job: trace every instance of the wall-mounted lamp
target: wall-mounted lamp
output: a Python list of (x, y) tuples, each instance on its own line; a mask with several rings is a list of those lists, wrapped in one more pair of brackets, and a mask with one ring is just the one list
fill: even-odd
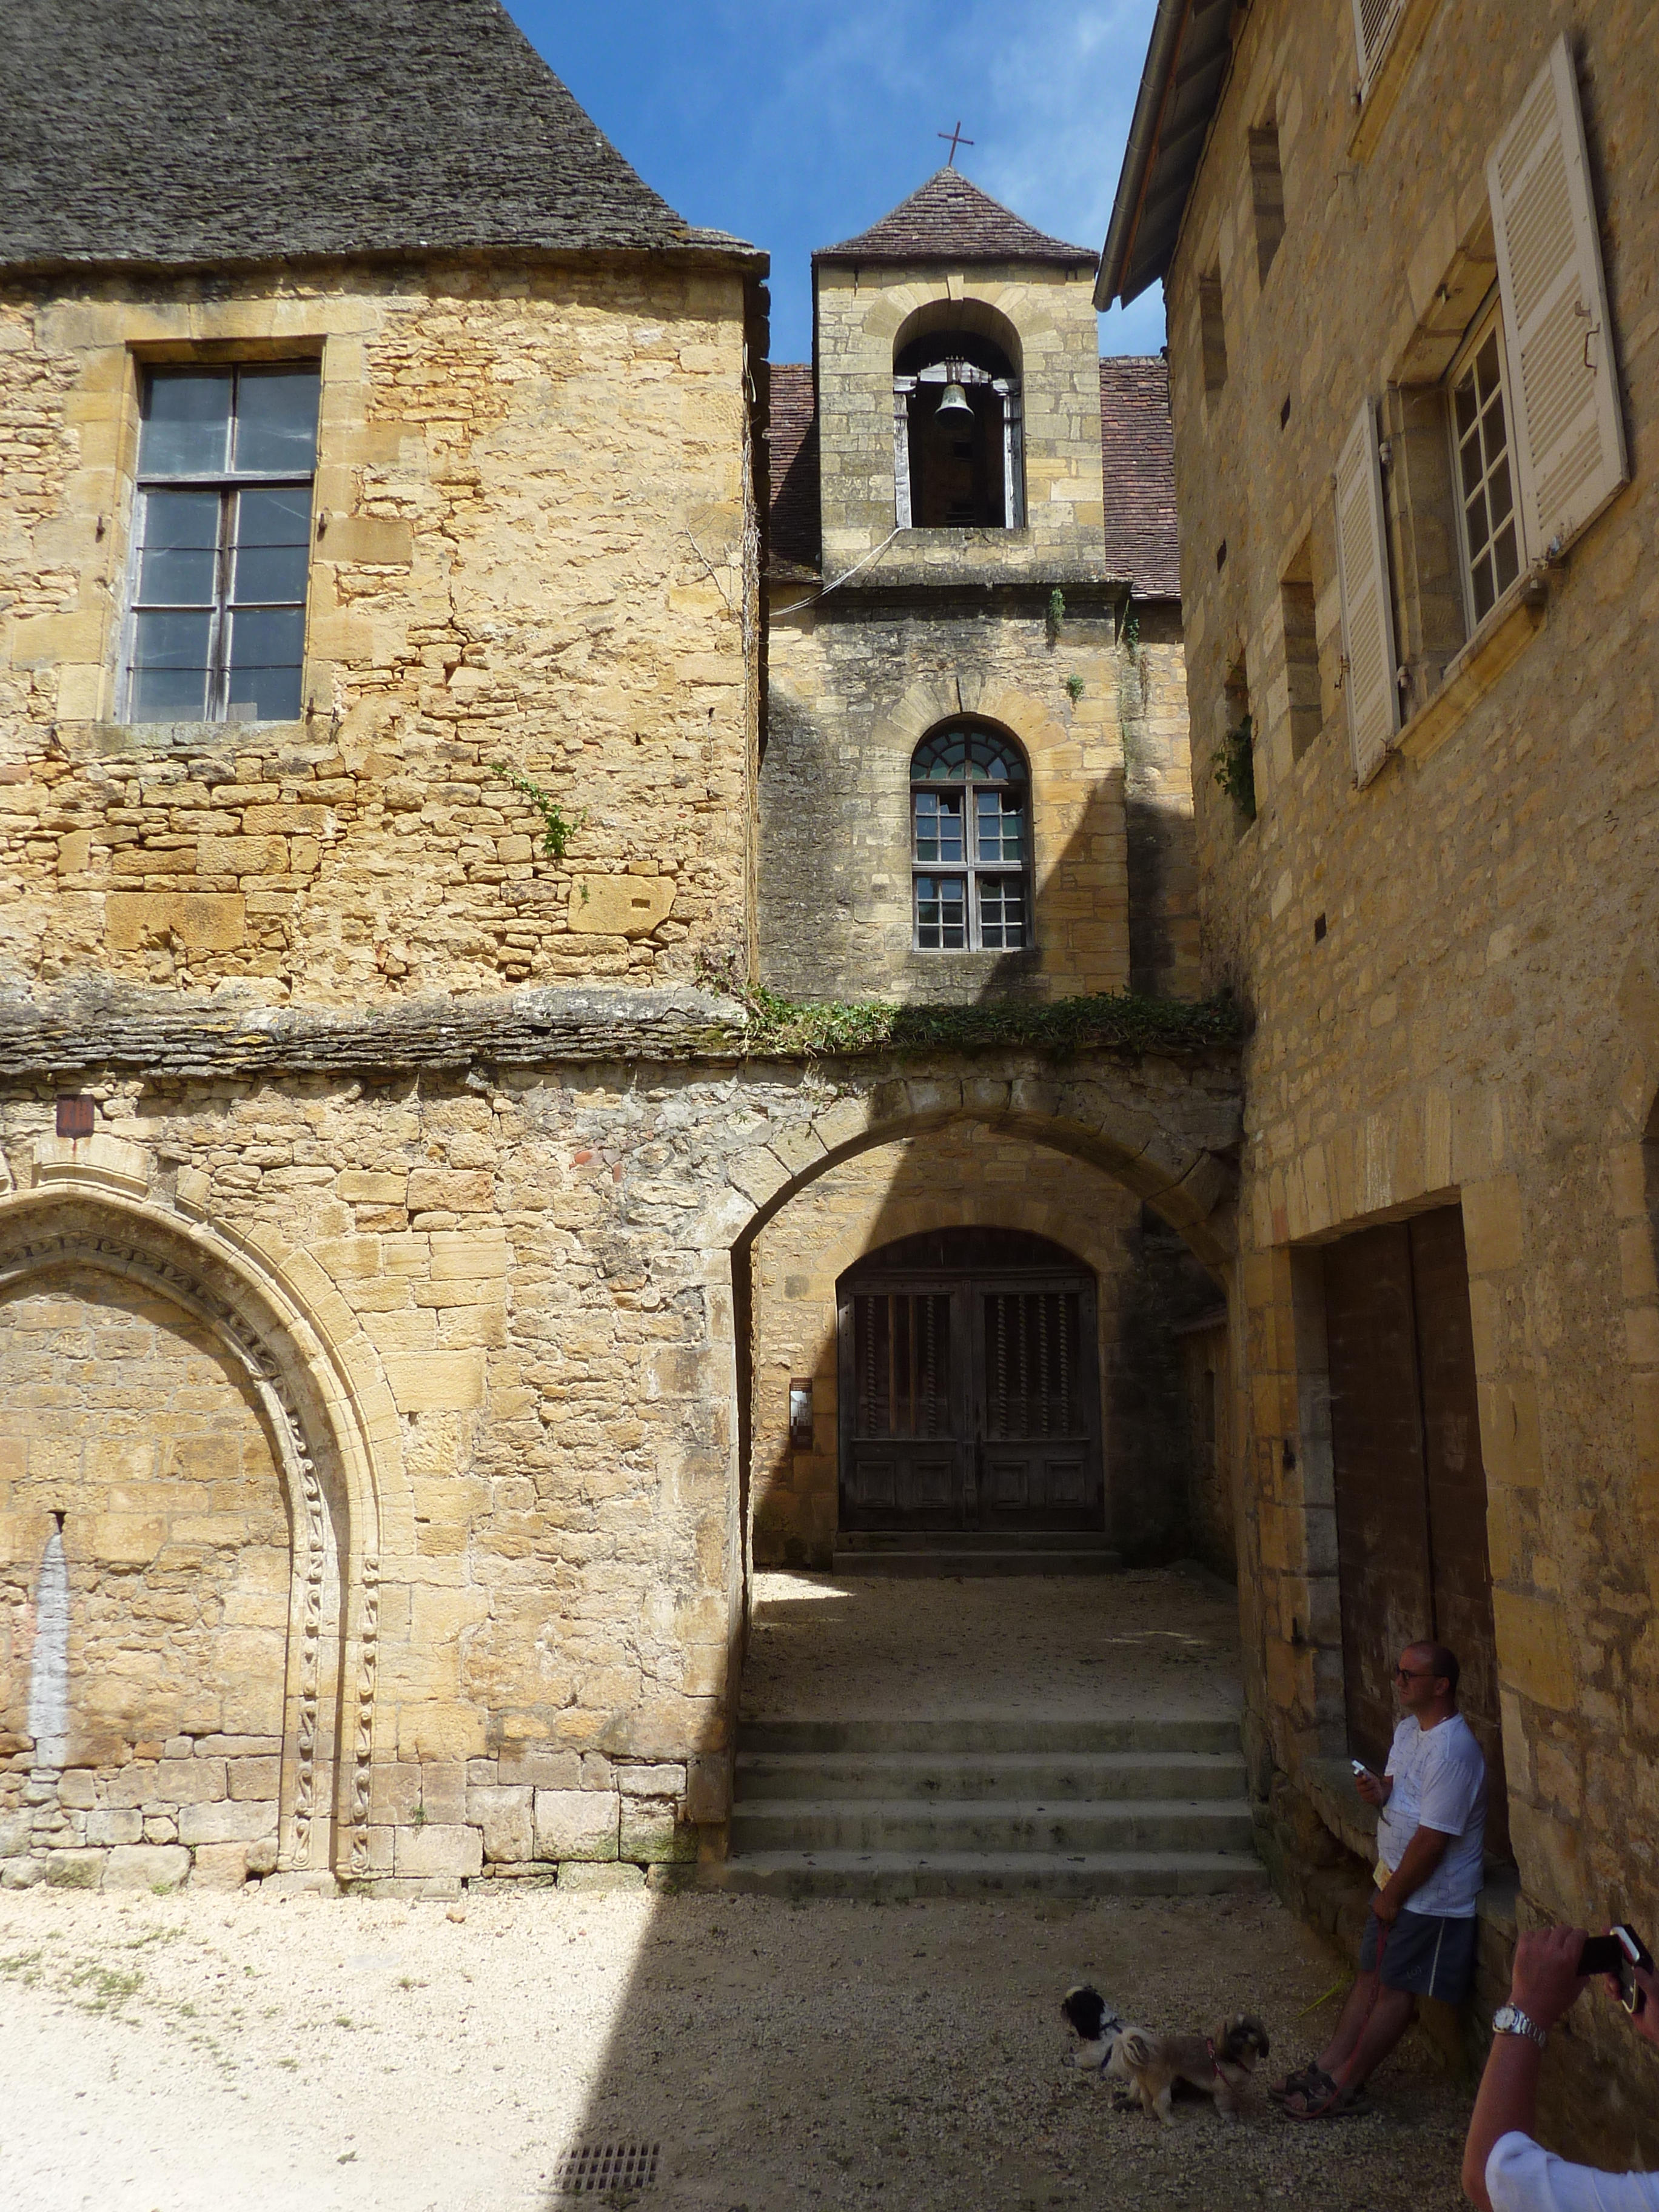
[(789, 1439), (792, 1450), (810, 1452), (813, 1444), (813, 1417), (811, 1382), (810, 1377), (793, 1377), (789, 1385)]

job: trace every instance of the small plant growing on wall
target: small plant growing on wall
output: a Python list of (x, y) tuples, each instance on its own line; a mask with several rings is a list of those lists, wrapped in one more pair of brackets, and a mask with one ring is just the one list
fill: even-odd
[(1232, 799), (1243, 823), (1255, 819), (1256, 802), (1254, 773), (1252, 717), (1247, 711), (1237, 726), (1228, 729), (1217, 747), (1214, 762), (1214, 781)]
[(1060, 634), (1066, 617), (1066, 605), (1062, 590), (1057, 587), (1049, 593), (1045, 613), (1045, 630), (1051, 645), (1057, 641)]
[(1066, 680), (1065, 690), (1074, 704), (1083, 697), (1085, 687), (1084, 678), (1073, 672)]
[(570, 839), (585, 822), (585, 813), (573, 817), (567, 816), (552, 794), (522, 773), (498, 763), (489, 764), (491, 774), (514, 788), (530, 802), (540, 817), (543, 823), (543, 848), (545, 857), (558, 862), (564, 860)]
[(1132, 661), (1137, 654), (1140, 635), (1140, 627), (1138, 617), (1132, 610), (1125, 617), (1121, 633), (1121, 641)]

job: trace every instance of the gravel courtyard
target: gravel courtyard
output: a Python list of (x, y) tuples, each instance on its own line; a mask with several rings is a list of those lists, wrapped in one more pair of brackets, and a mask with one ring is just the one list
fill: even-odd
[(458, 1923), (441, 1902), (94, 1896), (34, 1891), (0, 1894), (0, 2034), (7, 2057), (0, 2160), (6, 2203), (50, 2212), (540, 2212), (580, 2201), (553, 2192), (561, 2154), (586, 2137), (644, 2137), (662, 2144), (657, 2185), (636, 2200), (642, 2212), (884, 2205), (964, 2212), (1110, 2207), (1213, 2212), (1283, 2203), (1352, 2212), (1452, 2212), (1466, 2100), (1412, 2043), (1379, 2080), (1376, 2114), (1322, 2127), (1293, 2127), (1257, 2094), (1241, 2127), (1218, 2124), (1206, 2103), (1181, 2104), (1168, 2134), (1064, 2064), (1068, 2039), (1055, 2003), (1068, 1982), (1086, 1976), (1148, 2026), (1190, 2027), (1232, 2005), (1263, 2014), (1279, 2058), (1305, 2056), (1331, 2015), (1336, 1969), (1272, 1900), (799, 1905), (708, 1894), (474, 1893)]

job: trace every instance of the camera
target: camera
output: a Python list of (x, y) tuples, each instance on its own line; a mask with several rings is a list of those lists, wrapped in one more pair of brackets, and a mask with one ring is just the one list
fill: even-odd
[(1651, 1972), (1654, 1962), (1641, 1939), (1629, 1926), (1617, 1923), (1607, 1936), (1588, 1937), (1582, 1950), (1577, 1970), (1580, 1976), (1615, 1975), (1620, 1983), (1620, 2001), (1627, 2013), (1635, 2016), (1645, 2008), (1645, 1994), (1634, 1978), (1638, 1968)]

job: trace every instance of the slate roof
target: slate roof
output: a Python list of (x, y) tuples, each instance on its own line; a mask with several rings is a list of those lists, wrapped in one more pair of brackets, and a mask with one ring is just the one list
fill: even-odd
[(769, 458), (770, 477), (769, 571), (786, 577), (795, 574), (817, 575), (820, 560), (818, 447), (812, 369), (810, 364), (774, 364), (770, 369)]
[[(1106, 566), (1110, 574), (1131, 580), (1136, 598), (1179, 600), (1180, 583), (1167, 362), (1161, 356), (1105, 358), (1100, 364)], [(820, 572), (817, 439), (812, 370), (810, 364), (775, 364), (771, 368), (770, 466), (770, 527), (769, 574), (785, 580)]]
[(941, 167), (916, 191), (865, 232), (813, 254), (815, 263), (942, 261), (956, 263), (1025, 261), (1096, 267), (1098, 257), (1089, 248), (1069, 244), (1040, 232), (975, 185), (957, 168)]
[(1136, 597), (1179, 599), (1180, 577), (1168, 362), (1162, 356), (1103, 358), (1100, 363), (1106, 560), (1112, 573), (1132, 577)]
[(758, 264), (763, 258), (723, 234), (693, 228), (635, 173), (535, 52), (497, 0), (6, 0), (4, 90), (0, 94), (0, 264), (53, 267), (87, 262), (173, 266), (310, 255), (465, 248), (741, 252)]

